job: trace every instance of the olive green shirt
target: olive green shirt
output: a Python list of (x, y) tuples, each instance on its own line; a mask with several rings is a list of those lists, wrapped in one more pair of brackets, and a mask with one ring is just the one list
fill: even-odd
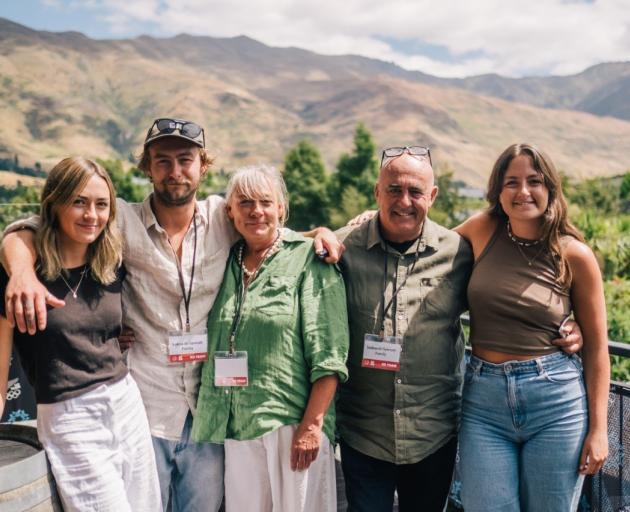
[[(314, 254), (311, 240), (285, 229), (281, 249), (266, 260), (249, 286), (244, 300), (241, 320), (236, 331), (235, 350), (248, 352), (249, 385), (245, 387), (215, 387), (213, 352), (229, 350), (229, 338), (236, 309), (241, 272), (236, 256), (239, 244), (232, 248), (221, 288), (208, 319), (209, 357), (202, 370), (201, 386), (192, 431), (194, 440), (221, 443), (226, 439), (247, 440), (255, 439), (284, 425), (296, 424), (301, 421), (309, 398), (312, 383), (324, 376), (337, 374), (341, 382), (347, 380), (348, 325), (344, 284), (337, 267), (319, 261)], [(332, 442), (334, 438), (334, 405), (330, 406), (324, 422), (324, 432)]]
[[(377, 459), (398, 464), (416, 463), (439, 449), (457, 433), (461, 406), (462, 362), (464, 343), (459, 316), (466, 309), (466, 289), (473, 261), (471, 247), (456, 233), (426, 219), (420, 239), (403, 254), (387, 246), (380, 234), (378, 216), (360, 226), (343, 228), (337, 234), (347, 247), (340, 264), (346, 286), (350, 330), (349, 379), (340, 389), (338, 404), (338, 428), (342, 439), (352, 448)], [(383, 307), (391, 298), (395, 288), (400, 286), (413, 266), (417, 253), (419, 259), (384, 319), (384, 334), (401, 336), (403, 340), (400, 371), (389, 371), (361, 367), (365, 333), (379, 334)]]

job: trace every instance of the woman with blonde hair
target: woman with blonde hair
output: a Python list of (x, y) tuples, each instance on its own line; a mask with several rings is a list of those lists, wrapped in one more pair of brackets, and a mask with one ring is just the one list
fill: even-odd
[[(571, 511), (576, 510), (584, 475), (597, 473), (607, 456), (607, 407), (610, 368), (607, 347), (606, 313), (601, 275), (596, 259), (575, 227), (568, 221), (566, 202), (562, 194), (560, 178), (550, 158), (531, 144), (513, 144), (498, 157), (490, 177), (487, 195), (489, 208), (466, 221), (455, 230), (471, 242), (475, 261), (468, 289), (468, 301), (470, 306), (472, 355), (466, 369), (460, 436), (460, 463), (463, 504), (466, 512), (497, 511)], [(552, 342), (571, 313), (583, 332), (583, 366), (579, 356), (564, 354)]]
[(232, 248), (221, 288), (208, 319), (209, 359), (204, 365), (192, 435), (197, 441), (225, 443), (225, 494), (227, 512), (254, 511), (324, 512), (337, 510), (334, 456), (334, 396), (338, 381), (347, 380), (348, 331), (345, 288), (338, 269), (317, 259), (313, 250), (313, 241), (283, 227), (288, 211), (286, 188), (279, 172), (274, 168), (258, 166), (238, 170), (231, 178), (226, 193), (226, 211), (243, 239)]
[[(37, 273), (51, 295), (64, 298), (65, 305), (49, 311), (46, 329), (31, 335), (10, 328), (2, 302), (0, 309), (0, 413), (5, 405), (9, 359), (13, 342), (36, 393), (38, 435), (49, 459), (65, 511), (145, 511), (161, 510), (160, 494), (148, 423), (137, 386), (127, 371), (118, 344), (122, 316), (120, 295), (124, 270), (121, 266), (121, 243), (116, 224), (116, 205), (114, 188), (106, 171), (95, 162), (79, 157), (65, 158), (51, 170), (43, 189), (41, 205), (41, 225), (36, 234)], [(0, 270), (0, 288), (4, 294), (8, 279), (4, 270)]]

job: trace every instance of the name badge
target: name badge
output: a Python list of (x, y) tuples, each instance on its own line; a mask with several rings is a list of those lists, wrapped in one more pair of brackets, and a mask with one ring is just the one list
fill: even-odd
[(365, 334), (362, 367), (390, 371), (400, 371), (400, 359), (402, 348), (402, 337), (398, 336), (381, 336), (373, 334)]
[(215, 374), (214, 383), (217, 387), (240, 386), (248, 386), (248, 360), (246, 351), (237, 351), (232, 354), (229, 352), (214, 352)]
[(208, 357), (208, 343), (207, 330), (203, 328), (203, 332), (193, 333), (178, 331), (169, 332), (168, 345), (168, 359), (170, 363), (174, 363), (196, 361), (205, 361)]

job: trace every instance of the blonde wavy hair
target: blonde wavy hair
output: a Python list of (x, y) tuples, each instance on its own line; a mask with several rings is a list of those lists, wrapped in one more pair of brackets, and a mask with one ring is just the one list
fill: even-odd
[(50, 171), (42, 192), (40, 213), (41, 223), (36, 235), (36, 247), (38, 255), (38, 267), (44, 278), (50, 281), (57, 279), (63, 270), (63, 264), (59, 244), (59, 222), (58, 217), (60, 210), (72, 203), (77, 195), (94, 175), (104, 179), (109, 190), (110, 212), (106, 226), (95, 241), (89, 244), (87, 254), (87, 263), (95, 280), (106, 285), (112, 283), (116, 278), (117, 270), (122, 260), (122, 241), (116, 222), (116, 199), (115, 192), (111, 179), (103, 167), (91, 160), (81, 157), (70, 157), (62, 160)]
[(561, 239), (565, 237), (572, 237), (584, 243), (584, 239), (579, 231), (569, 220), (567, 214), (567, 204), (562, 191), (561, 178), (549, 156), (531, 144), (522, 143), (511, 145), (503, 151), (495, 163), (489, 179), (486, 197), (489, 203), (488, 211), (490, 215), (498, 219), (508, 219), (501, 206), (499, 198), (503, 187), (504, 177), (512, 160), (518, 156), (524, 155), (530, 158), (533, 168), (542, 176), (545, 186), (549, 191), (548, 205), (543, 217), (541, 241), (553, 255), (554, 263), (556, 270), (556, 283), (565, 288), (570, 287), (572, 277), (570, 268), (565, 258)]

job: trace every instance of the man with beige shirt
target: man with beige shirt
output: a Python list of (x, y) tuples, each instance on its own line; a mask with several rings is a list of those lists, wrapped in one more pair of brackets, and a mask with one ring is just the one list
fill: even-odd
[[(171, 500), (173, 511), (218, 511), (223, 495), (223, 445), (193, 442), (190, 433), (200, 382), (201, 361), (207, 357), (207, 337), (205, 332), (207, 317), (220, 287), (229, 251), (237, 236), (226, 214), (223, 199), (213, 195), (201, 201), (195, 201), (198, 184), (212, 162), (205, 150), (204, 131), (198, 124), (178, 119), (156, 119), (147, 133), (139, 166), (153, 183), (154, 191), (142, 204), (130, 204), (118, 199), (118, 224), (124, 239), (124, 262), (127, 272), (122, 293), (124, 324), (133, 330), (136, 342), (131, 345), (128, 357), (129, 368), (141, 391), (151, 428), (164, 506)], [(8, 318), (15, 315), (15, 323), (20, 330), (34, 331), (46, 325), (46, 303), (57, 307), (64, 303), (47, 294), (33, 272), (34, 253), (32, 239), (37, 223), (23, 221), (15, 226), (31, 228), (7, 234), (3, 243), (5, 265), (11, 277), (6, 296)], [(338, 250), (324, 241), (333, 258)], [(315, 247), (322, 248), (320, 239)]]

